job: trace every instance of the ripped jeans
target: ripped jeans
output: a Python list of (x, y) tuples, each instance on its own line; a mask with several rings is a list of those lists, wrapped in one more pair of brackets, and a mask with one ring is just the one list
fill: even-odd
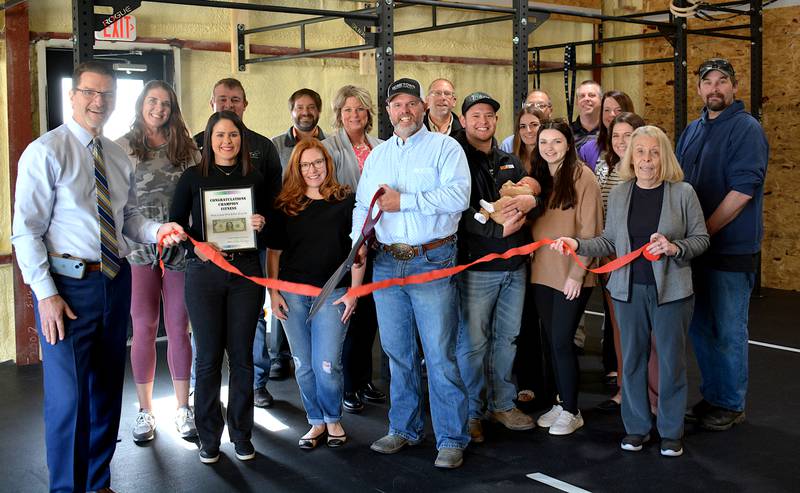
[(347, 288), (336, 288), (310, 322), (306, 322), (314, 297), (281, 292), (288, 306), (288, 320), (283, 323), (295, 364), (295, 377), (298, 384), (309, 424), (315, 425), (340, 422), (342, 414), (343, 381), (342, 364), (342, 349), (348, 326), (341, 322), (345, 304), (332, 305), (333, 302), (345, 294)]

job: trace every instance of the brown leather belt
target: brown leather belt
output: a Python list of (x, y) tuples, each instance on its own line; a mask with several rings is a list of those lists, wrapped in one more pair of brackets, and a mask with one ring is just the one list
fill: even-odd
[(85, 264), (85, 272), (96, 272), (101, 270), (101, 263), (99, 262), (88, 262), (86, 263)]
[(406, 261), (423, 254), (428, 251), (435, 249), (446, 244), (451, 241), (455, 241), (455, 235), (451, 235), (447, 237), (435, 240), (420, 246), (414, 246), (402, 243), (397, 243), (389, 245), (383, 244), (379, 244), (379, 249), (392, 255), (397, 260)]

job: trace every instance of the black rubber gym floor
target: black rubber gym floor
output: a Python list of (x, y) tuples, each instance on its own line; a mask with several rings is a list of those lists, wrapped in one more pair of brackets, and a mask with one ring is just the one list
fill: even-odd
[[(137, 408), (131, 373), (127, 371), (120, 439), (112, 466), (112, 487), (118, 492), (369, 492), (552, 492), (559, 491), (525, 476), (537, 472), (592, 492), (668, 491), (673, 492), (760, 492), (800, 491), (800, 454), (796, 451), (800, 438), (800, 353), (750, 345), (750, 383), (746, 422), (726, 432), (709, 432), (687, 426), (684, 455), (679, 458), (660, 457), (656, 442), (640, 453), (622, 452), (618, 444), (624, 432), (619, 416), (594, 412), (592, 407), (609, 396), (602, 386), (597, 321), (589, 317), (586, 355), (582, 357), (581, 405), (586, 427), (567, 437), (550, 437), (543, 429), (516, 433), (493, 424), (485, 424), (486, 443), (468, 447), (463, 468), (447, 471), (434, 468), (435, 449), (432, 434), (420, 445), (386, 457), (369, 451), (369, 444), (387, 431), (387, 405), (369, 405), (362, 415), (345, 415), (343, 422), (349, 442), (337, 451), (322, 446), (310, 452), (297, 449), (297, 438), (308, 430), (294, 379), (269, 383), (277, 402), (271, 410), (256, 409), (256, 428), (253, 439), (258, 454), (255, 460), (240, 463), (234, 456), (232, 444), (223, 443), (221, 462), (211, 466), (200, 464), (195, 443), (179, 439), (172, 424), (174, 401), (165, 358), (165, 343), (160, 343), (154, 405), (158, 426), (156, 440), (140, 447), (132, 442), (130, 430)], [(12, 363), (0, 364), (0, 436), (1, 492), (36, 492), (48, 489), (43, 436), (41, 370), (39, 366), (18, 368)], [(795, 311), (800, 303), (799, 292), (764, 290), (765, 296), (751, 303), (751, 340), (800, 349), (800, 333)], [(690, 352), (690, 404), (698, 398), (698, 373)]]

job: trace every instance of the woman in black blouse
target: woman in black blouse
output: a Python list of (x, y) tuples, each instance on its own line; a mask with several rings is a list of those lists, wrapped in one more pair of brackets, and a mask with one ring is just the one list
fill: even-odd
[[(236, 458), (248, 461), (256, 456), (251, 440), (253, 421), (253, 365), (252, 352), (254, 332), (264, 296), (263, 288), (242, 277), (227, 272), (210, 263), (205, 255), (186, 241), (187, 259), (185, 291), (186, 304), (196, 343), (195, 418), (201, 445), (200, 460), (204, 463), (218, 462), (220, 441), (224, 425), (220, 404), (221, 370), (224, 352), (229, 356), (229, 390), (227, 421), (230, 438), (235, 446)], [(200, 164), (185, 171), (178, 182), (170, 212), (171, 220), (181, 224), (192, 238), (207, 240), (203, 226), (202, 190), (210, 188), (230, 188), (253, 187), (253, 196), (256, 212), (249, 217), (247, 226), (260, 233), (265, 224), (264, 212), (269, 206), (262, 175), (250, 165), (244, 125), (234, 112), (224, 111), (215, 113), (209, 118), (205, 132), (205, 140)], [(222, 255), (245, 275), (256, 276), (263, 275), (256, 248), (249, 250), (231, 252), (221, 251)], [(217, 244), (205, 243), (216, 250), (221, 250)]]
[[(284, 172), (283, 189), (276, 202), (276, 217), (270, 229), (267, 266), (270, 277), (293, 282), (322, 286), (349, 254), (352, 242), (349, 236), (355, 199), (349, 187), (337, 183), (332, 158), (321, 142), (315, 139), (306, 139), (297, 144)], [(340, 447), (346, 442), (346, 436), (341, 424), (343, 387), (342, 350), (349, 320), (355, 309), (357, 299), (346, 294), (347, 285), (358, 286), (363, 281), (364, 263), (353, 267), (352, 276), (345, 276), (313, 318), (308, 322), (309, 311), (316, 298), (270, 289), (271, 307), (277, 318), (282, 320), (295, 362), (295, 375), (311, 429), (299, 440), (300, 449), (314, 449), (326, 434), (328, 447)]]

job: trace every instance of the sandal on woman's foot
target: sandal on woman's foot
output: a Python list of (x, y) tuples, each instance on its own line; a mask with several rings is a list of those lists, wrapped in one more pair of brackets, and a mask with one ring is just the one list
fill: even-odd
[(346, 434), (338, 435), (334, 435), (328, 434), (327, 441), (327, 446), (331, 448), (335, 448), (343, 446), (346, 442), (347, 438)]
[(307, 437), (299, 439), (298, 446), (302, 449), (307, 450), (311, 450), (317, 447), (322, 438), (324, 438), (327, 433), (327, 430), (324, 430), (317, 435), (312, 437)]
[(530, 402), (534, 400), (535, 399), (535, 395), (533, 391), (531, 390), (520, 390), (518, 393), (517, 397), (517, 401), (520, 402)]

